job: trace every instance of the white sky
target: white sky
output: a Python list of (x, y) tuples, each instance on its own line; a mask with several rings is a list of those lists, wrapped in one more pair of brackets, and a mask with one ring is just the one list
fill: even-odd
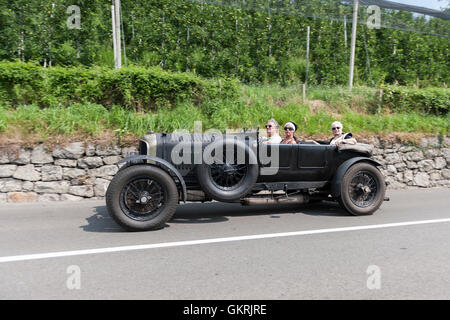
[(405, 4), (414, 5), (433, 9), (440, 10), (445, 7), (449, 6), (450, 1), (448, 0), (439, 1), (437, 0), (392, 0), (390, 1)]

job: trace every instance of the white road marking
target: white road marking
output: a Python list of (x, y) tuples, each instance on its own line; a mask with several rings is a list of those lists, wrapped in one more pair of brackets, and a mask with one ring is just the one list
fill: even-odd
[(199, 240), (192, 240), (172, 242), (151, 244), (136, 245), (91, 249), (87, 249), (71, 251), (67, 251), (43, 253), (22, 255), (0, 257), (0, 263), (23, 261), (32, 260), (85, 255), (94, 254), (120, 252), (125, 251), (143, 250), (161, 248), (175, 247), (206, 244), (240, 241), (262, 239), (297, 236), (353, 231), (387, 228), (418, 225), (450, 222), (450, 218), (441, 219), (427, 220), (404, 222), (361, 226), (334, 228), (310, 230), (290, 232), (263, 234), (231, 237), (207, 239)]

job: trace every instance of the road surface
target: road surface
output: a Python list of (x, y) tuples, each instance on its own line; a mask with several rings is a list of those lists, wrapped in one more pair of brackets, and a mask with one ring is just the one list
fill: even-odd
[(3, 204), (0, 209), (0, 299), (239, 299), (450, 299), (450, 188), (445, 188), (387, 191), (391, 201), (387, 202), (372, 216), (353, 217), (348, 215), (333, 202), (292, 206), (243, 207), (239, 204), (209, 203), (202, 204), (190, 203), (180, 205), (174, 217), (165, 228), (157, 231), (132, 233), (123, 231), (108, 215), (103, 201), (13, 204)]

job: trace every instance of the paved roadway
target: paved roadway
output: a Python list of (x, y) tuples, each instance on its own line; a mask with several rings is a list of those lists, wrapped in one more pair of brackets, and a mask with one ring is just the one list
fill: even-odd
[(103, 201), (20, 204), (5, 204), (0, 207), (0, 299), (450, 299), (450, 188), (442, 189), (418, 189), (387, 192), (392, 201), (384, 203), (374, 216), (359, 217), (349, 216), (333, 203), (277, 207), (242, 207), (238, 204), (208, 203), (203, 204), (191, 203), (180, 205), (172, 221), (163, 230), (133, 233), (123, 231), (109, 218)]

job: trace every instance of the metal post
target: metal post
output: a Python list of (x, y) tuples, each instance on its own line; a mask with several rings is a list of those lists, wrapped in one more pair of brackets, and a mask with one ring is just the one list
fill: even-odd
[(121, 60), (121, 32), (120, 28), (121, 24), (120, 19), (120, 0), (115, 0), (115, 28), (116, 38), (117, 60), (117, 64), (116, 68), (120, 69), (122, 65)]
[(357, 28), (358, 8), (358, 0), (354, 0), (353, 13), (352, 29), (351, 48), (350, 64), (349, 79), (349, 88), (352, 89), (353, 85), (354, 66), (355, 58), (356, 35)]
[(309, 71), (309, 62), (310, 44), (310, 26), (308, 26), (307, 29), (307, 40), (306, 57), (306, 67), (305, 80), (305, 84), (307, 84)]
[(344, 16), (344, 39), (345, 49), (347, 49), (347, 25), (346, 16)]
[(114, 66), (117, 70), (117, 42), (116, 37), (115, 18), (115, 10), (114, 5), (111, 5), (112, 24), (113, 42), (114, 61)]
[(123, 22), (121, 6), (120, 8), (120, 21), (121, 27), (122, 39), (122, 43), (124, 50), (123, 48), (124, 61), (126, 67), (127, 65), (126, 51), (125, 40), (125, 36)]

